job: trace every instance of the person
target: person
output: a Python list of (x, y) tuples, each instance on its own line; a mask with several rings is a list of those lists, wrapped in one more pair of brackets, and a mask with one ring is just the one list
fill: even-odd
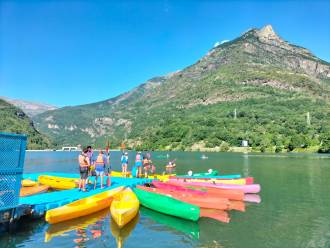
[(122, 171), (123, 176), (126, 177), (127, 175), (128, 158), (128, 153), (126, 152), (124, 153), (123, 153), (121, 157)]
[(80, 172), (79, 189), (79, 190), (86, 191), (85, 185), (86, 183), (86, 179), (88, 182), (88, 173), (90, 165), (90, 160), (88, 156), (87, 157), (87, 153), (88, 151), (86, 147), (78, 157)]
[(149, 160), (147, 156), (146, 156), (143, 158), (142, 165), (143, 163), (144, 175), (147, 179), (148, 175), (148, 172), (150, 168), (150, 164)]
[(165, 166), (166, 170), (167, 173), (171, 174), (173, 169), (176, 167), (176, 163), (175, 165), (174, 161), (169, 161), (167, 165)]
[(101, 179), (101, 188), (102, 190), (103, 186), (104, 173), (106, 165), (108, 164), (107, 161), (108, 160), (106, 155), (104, 154), (102, 150), (100, 150), (96, 160), (95, 163), (95, 174), (94, 189), (96, 189), (96, 185), (99, 175)]
[[(89, 176), (93, 176), (93, 173), (95, 173), (95, 169), (94, 165), (93, 154), (92, 146), (88, 145), (90, 146), (87, 146), (87, 155), (89, 159), (90, 163), (90, 165), (88, 173)], [(86, 180), (86, 185), (88, 182), (88, 180)]]
[(139, 177), (142, 173), (142, 163), (143, 157), (141, 153), (142, 152), (138, 152), (136, 155), (135, 162), (135, 166), (136, 166), (138, 170), (137, 171), (138, 175), (136, 176)]

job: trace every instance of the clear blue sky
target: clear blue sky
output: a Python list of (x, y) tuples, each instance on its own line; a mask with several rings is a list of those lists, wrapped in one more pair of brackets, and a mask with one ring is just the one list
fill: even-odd
[(330, 5), (329, 1), (197, 1), (159, 1), (155, 0), (143, 1), (40, 1), (11, 1), (1, 0), (0, 8), (0, 95), (22, 99), (48, 103), (58, 106), (75, 105), (103, 100), (127, 91), (152, 77), (169, 73), (183, 68), (193, 63), (206, 53), (218, 41), (235, 38), (251, 27), (261, 27), (270, 23), (279, 35), (290, 42), (306, 47), (322, 59), (330, 62)]

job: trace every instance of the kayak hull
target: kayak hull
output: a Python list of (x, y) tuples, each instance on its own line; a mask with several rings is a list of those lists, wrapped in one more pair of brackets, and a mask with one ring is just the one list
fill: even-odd
[(48, 191), (49, 187), (50, 186), (44, 185), (35, 185), (37, 186), (23, 187), (20, 190), (20, 197), (30, 196), (33, 195), (43, 193)]
[(201, 208), (217, 209), (222, 210), (229, 210), (229, 206), (230, 204), (229, 200), (225, 198), (217, 198), (205, 196), (198, 196), (187, 193), (179, 192), (174, 190), (155, 188), (141, 186), (137, 186), (137, 188), (139, 188), (149, 192), (152, 192), (168, 196), (187, 203), (195, 205)]
[(120, 228), (124, 226), (132, 220), (137, 214), (139, 210), (139, 202), (136, 196), (133, 191), (129, 188), (127, 188), (122, 191), (116, 195), (115, 195), (112, 203), (110, 207), (111, 216)]
[(47, 211), (45, 218), (46, 221), (51, 224), (57, 223), (87, 215), (97, 212), (110, 206), (114, 196), (122, 190), (124, 190), (122, 186), (101, 193), (84, 198), (61, 207), (50, 210)]
[(70, 178), (51, 176), (45, 175), (41, 175), (38, 177), (38, 181), (40, 184), (47, 185), (52, 188), (58, 190), (72, 189), (77, 187), (79, 182), (79, 179), (75, 178)]
[(185, 219), (196, 221), (199, 219), (200, 213), (200, 207), (190, 204), (174, 199), (170, 197), (155, 193), (145, 191), (135, 187), (134, 192), (137, 196), (140, 202), (140, 204), (155, 211)]
[(232, 189), (224, 189), (211, 187), (203, 186), (197, 186), (193, 184), (189, 183), (173, 181), (169, 181), (170, 184), (181, 186), (190, 189), (199, 190), (207, 192), (209, 194), (211, 194), (220, 197), (226, 198), (230, 200), (235, 200), (242, 201), (244, 198), (244, 193), (242, 190)]
[(205, 182), (189, 182), (189, 185), (195, 186), (208, 187), (223, 189), (229, 189), (240, 190), (244, 192), (245, 193), (250, 193), (255, 194), (260, 192), (261, 188), (259, 184), (242, 185), (230, 184), (217, 184)]

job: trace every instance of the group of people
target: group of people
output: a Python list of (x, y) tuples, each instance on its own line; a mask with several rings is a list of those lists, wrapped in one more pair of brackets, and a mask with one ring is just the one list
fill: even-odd
[[(96, 189), (97, 181), (100, 176), (100, 187), (103, 188), (104, 182), (104, 176), (108, 176), (107, 184), (111, 185), (110, 178), (110, 174), (111, 169), (110, 162), (110, 156), (109, 152), (104, 152), (100, 150), (95, 160), (93, 157), (93, 151), (91, 146), (87, 146), (78, 157), (80, 174), (79, 189), (86, 192), (86, 185), (88, 182), (88, 176), (95, 176), (94, 185), (94, 189)], [(148, 177), (148, 175), (155, 173), (156, 169), (155, 165), (152, 162), (150, 152), (144, 155), (140, 152), (136, 153), (134, 166), (132, 168), (132, 177)], [(122, 174), (125, 178), (128, 173), (127, 169), (128, 169), (129, 160), (127, 152), (123, 152), (121, 158)], [(176, 166), (171, 162), (165, 167), (167, 172), (172, 170)]]
[[(98, 179), (99, 176), (101, 180), (101, 188), (103, 188), (103, 182), (105, 174), (106, 167), (108, 166), (107, 176), (110, 181), (110, 159), (109, 153), (105, 154), (101, 149), (95, 160), (93, 158), (93, 151), (91, 146), (86, 146), (88, 147), (84, 148), (78, 158), (79, 164), (80, 176), (79, 185), (79, 189), (83, 191), (86, 191), (86, 185), (88, 182), (88, 177), (91, 176), (95, 176), (94, 185), (94, 189), (96, 189), (96, 186)], [(109, 180), (108, 184), (110, 184)]]

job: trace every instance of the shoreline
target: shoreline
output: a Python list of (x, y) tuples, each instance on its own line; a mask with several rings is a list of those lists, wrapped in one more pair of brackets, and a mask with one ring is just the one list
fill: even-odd
[[(294, 149), (293, 151), (289, 151), (283, 150), (279, 152), (275, 152), (275, 148), (271, 150), (267, 149), (265, 151), (261, 151), (260, 148), (244, 147), (229, 147), (228, 151), (223, 151), (218, 148), (200, 148), (180, 150), (178, 149), (167, 149), (151, 150), (147, 150), (145, 151), (160, 152), (206, 152), (215, 153), (219, 152), (228, 153), (255, 153), (288, 154), (292, 153), (307, 154), (330, 154), (330, 153), (322, 153), (318, 152), (318, 147), (307, 148), (307, 149), (302, 148)], [(72, 150), (70, 151), (66, 150), (46, 149), (42, 150), (38, 150), (32, 149), (33, 150), (26, 149), (26, 151), (31, 152), (81, 152), (81, 150)], [(121, 149), (111, 149), (108, 151), (121, 151)], [(138, 150), (126, 149), (124, 150), (131, 151), (136, 151)], [(100, 150), (94, 149), (94, 151), (98, 151)]]

